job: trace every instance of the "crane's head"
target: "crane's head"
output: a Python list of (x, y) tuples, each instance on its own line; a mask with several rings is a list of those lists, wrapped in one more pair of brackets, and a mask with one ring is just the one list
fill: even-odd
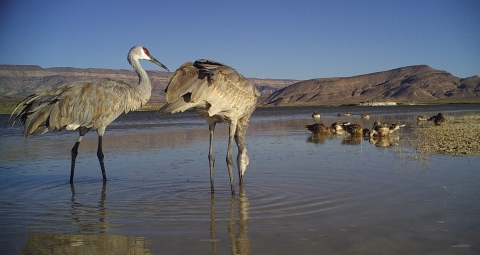
[(168, 71), (169, 71), (169, 69), (155, 58), (149, 53), (148, 49), (142, 46), (135, 46), (130, 49), (130, 50), (127, 58), (130, 64), (133, 65), (133, 60), (138, 60), (142, 59), (144, 60), (148, 60), (158, 65)]

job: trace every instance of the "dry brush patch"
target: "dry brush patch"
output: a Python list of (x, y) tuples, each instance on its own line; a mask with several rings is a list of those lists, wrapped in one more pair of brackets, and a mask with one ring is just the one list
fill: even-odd
[(424, 155), (439, 154), (462, 155), (480, 155), (480, 114), (465, 114), (467, 115), (452, 117), (454, 116), (447, 116), (445, 124), (441, 126), (436, 126), (431, 122), (421, 122), (421, 124), (413, 130), (413, 137), (409, 142), (420, 154)]

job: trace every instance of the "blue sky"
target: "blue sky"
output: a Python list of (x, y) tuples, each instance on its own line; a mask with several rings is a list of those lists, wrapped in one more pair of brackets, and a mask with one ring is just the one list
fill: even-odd
[[(43, 67), (61, 67), (131, 69), (126, 59), (127, 52), (133, 45), (142, 45), (148, 48), (150, 53), (173, 71), (184, 62), (204, 58), (224, 63), (235, 68), (246, 77), (292, 79), (306, 79), (351, 76), (387, 70), (410, 65), (427, 64), (434, 68), (447, 71), (461, 78), (480, 74), (480, 0), (446, 0), (360, 1), (356, 0), (334, 1), (261, 1), (161, 1), (135, 0), (103, 1), (99, 0), (43, 1), (3, 0), (0, 5), (0, 64), (39, 65)], [(158, 66), (143, 61), (144, 68), (148, 70), (162, 70)]]

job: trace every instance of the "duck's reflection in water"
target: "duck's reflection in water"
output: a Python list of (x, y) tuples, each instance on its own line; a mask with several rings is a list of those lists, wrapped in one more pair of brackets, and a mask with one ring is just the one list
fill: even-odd
[(322, 144), (326, 141), (326, 139), (332, 138), (331, 137), (331, 135), (321, 134), (312, 134), (308, 136), (306, 141), (309, 143)]
[(341, 144), (344, 145), (358, 145), (362, 142), (363, 138), (362, 136), (353, 136), (349, 135), (342, 139)]
[[(240, 186), (239, 197), (232, 196), (230, 202), (230, 208), (228, 224), (228, 234), (230, 242), (230, 250), (232, 255), (241, 254), (250, 254), (250, 241), (247, 234), (247, 222), (249, 218), (248, 213), (249, 204), (248, 199), (244, 190), (242, 186)], [(212, 254), (217, 255), (217, 242), (220, 240), (216, 238), (216, 234), (217, 226), (216, 228), (215, 209), (215, 201), (213, 193), (211, 196), (211, 212), (210, 233), (212, 244)], [(235, 215), (235, 206), (238, 202), (238, 219)]]
[[(350, 135), (343, 137), (340, 143), (343, 145), (360, 145), (363, 140), (367, 141), (371, 144), (377, 147), (388, 148), (393, 147), (398, 145), (400, 139), (401, 138), (397, 135), (392, 134), (384, 137), (374, 137), (352, 136)], [(306, 141), (307, 143), (324, 144), (327, 139), (332, 139), (332, 135), (312, 134), (307, 137)]]
[[(138, 237), (118, 235), (106, 234), (109, 228), (108, 218), (109, 212), (105, 206), (106, 197), (106, 183), (104, 183), (101, 190), (99, 202), (97, 206), (92, 206), (76, 201), (76, 189), (72, 183), (70, 189), (72, 193), (71, 200), (72, 204), (69, 212), (72, 217), (70, 224), (79, 226), (79, 229), (73, 233), (56, 233), (55, 226), (49, 226), (49, 232), (43, 232), (40, 230), (30, 230), (27, 237), (27, 241), (25, 246), (21, 253), (24, 254), (153, 254), (146, 248), (148, 241), (143, 237)], [(61, 230), (56, 231), (61, 232)]]
[(397, 146), (400, 138), (396, 135), (388, 135), (390, 136), (380, 137), (371, 137), (369, 138), (369, 142), (377, 147), (387, 148), (395, 146)]

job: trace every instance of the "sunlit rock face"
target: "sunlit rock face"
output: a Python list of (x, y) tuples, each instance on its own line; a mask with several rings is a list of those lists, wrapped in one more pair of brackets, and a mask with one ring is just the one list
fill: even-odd
[(380, 101), (384, 102), (407, 103), (441, 103), (464, 102), (480, 102), (480, 76), (474, 76), (463, 79), (456, 77), (445, 71), (437, 70), (425, 65), (399, 68), (387, 71), (350, 77), (338, 78), (321, 78), (308, 80), (296, 83), (275, 92), (263, 101), (263, 105), (331, 105), (356, 104)]

